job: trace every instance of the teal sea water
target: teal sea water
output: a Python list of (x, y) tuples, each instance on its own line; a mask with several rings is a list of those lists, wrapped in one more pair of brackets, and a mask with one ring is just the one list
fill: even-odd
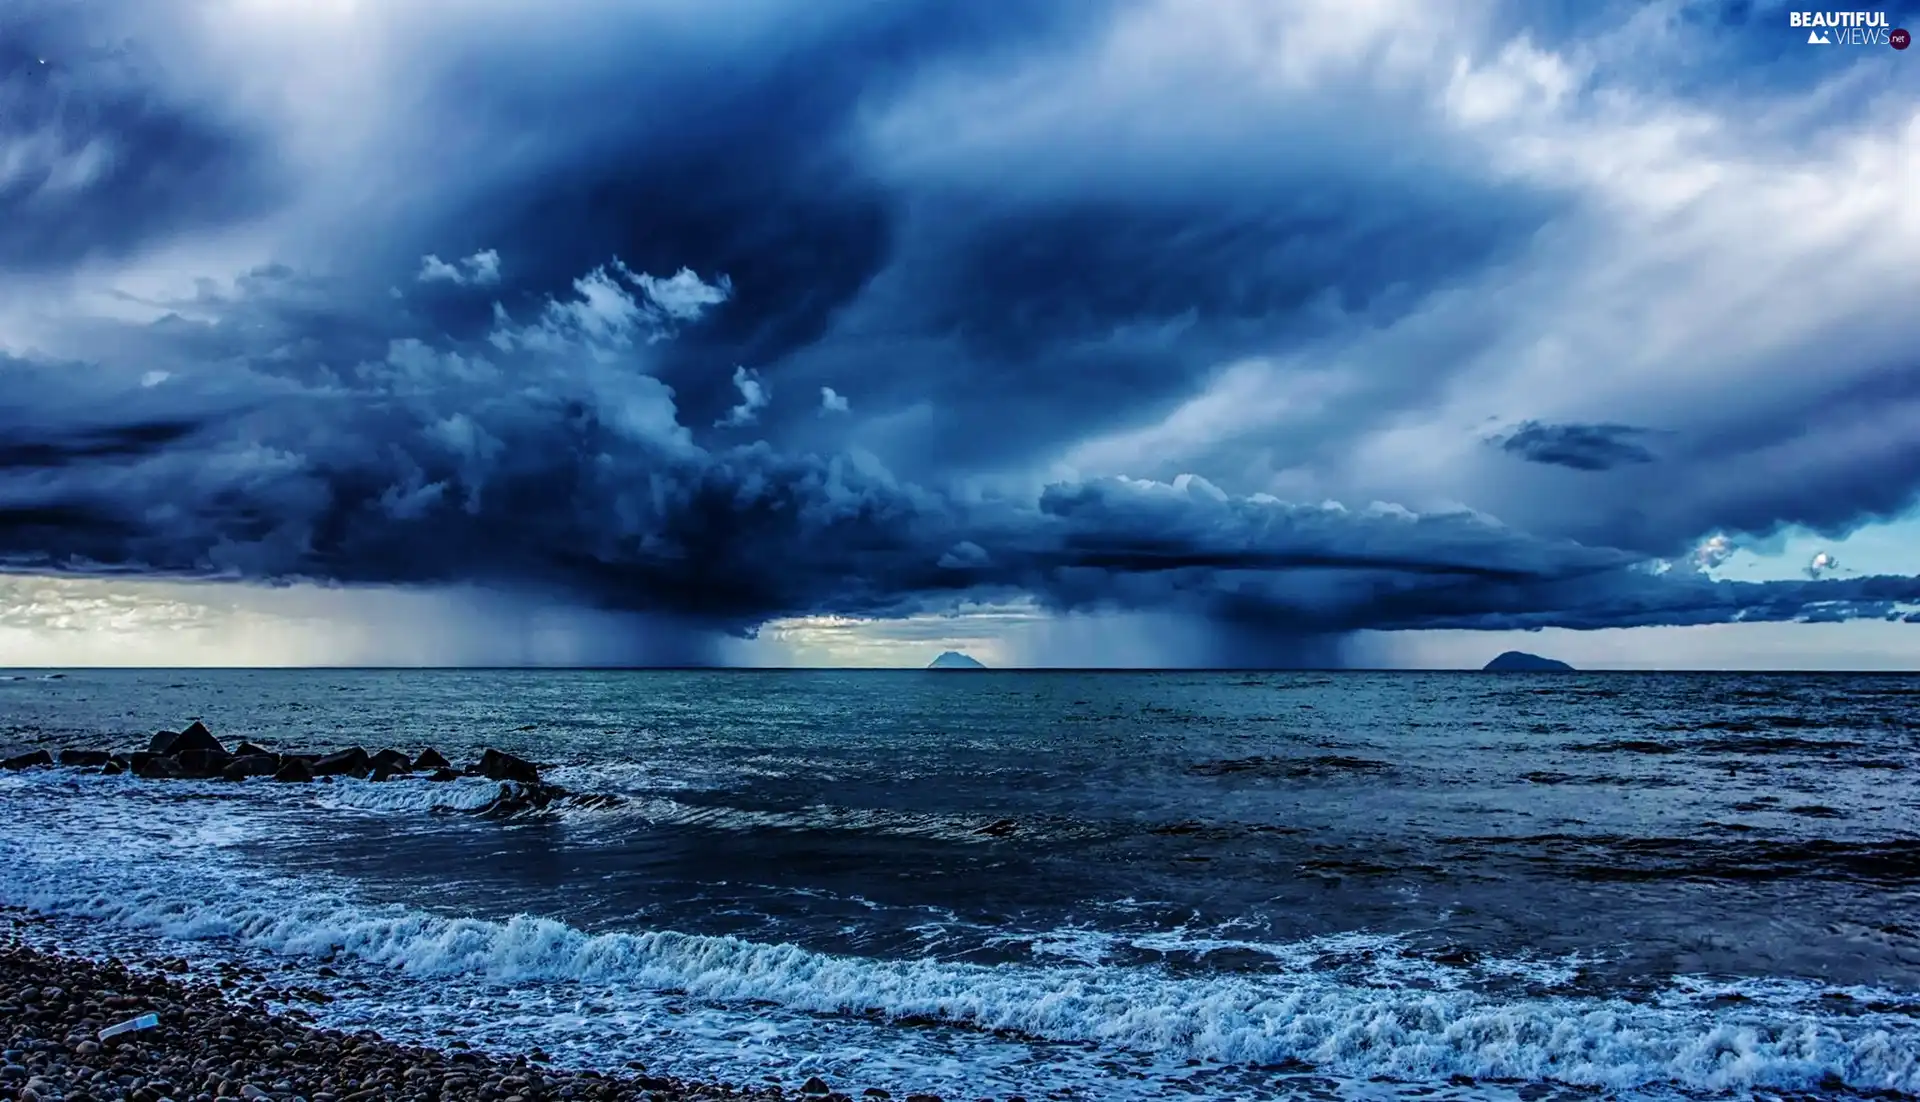
[(0, 745), (129, 748), (197, 716), (222, 737), (287, 749), (435, 747), (460, 764), (493, 745), (539, 760), (569, 790), (622, 798), (500, 822), (462, 814), (492, 796), (487, 782), (161, 783), (53, 769), (0, 775), (0, 902), (40, 910), (66, 945), (99, 951), (129, 948), (301, 969), (335, 1000), (312, 1010), (325, 1021), (443, 1042), (543, 1048), (561, 1062), (751, 1080), (819, 1075), (846, 1089), (930, 1090), (952, 1098), (1730, 1098), (1920, 1093), (1920, 677), (1819, 675), (361, 671), (13, 671), (0, 680)]

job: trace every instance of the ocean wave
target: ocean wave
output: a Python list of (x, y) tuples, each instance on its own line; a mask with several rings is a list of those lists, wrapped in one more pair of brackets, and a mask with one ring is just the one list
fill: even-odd
[(1098, 834), (1099, 827), (1040, 817), (1018, 822), (983, 814), (962, 814), (851, 806), (821, 803), (789, 808), (742, 807), (720, 802), (704, 802), (658, 796), (640, 796), (627, 799), (620, 810), (652, 824), (726, 831), (830, 831), (932, 839), (970, 844), (988, 844), (1006, 835), (1043, 836), (1055, 840), (1068, 836)]
[(484, 806), (498, 796), (500, 784), (486, 779), (464, 778), (456, 781), (434, 782), (418, 779), (375, 782), (343, 779), (318, 791), (315, 802), (329, 809), (371, 812), (419, 812), (437, 809), (474, 810)]
[(714, 1004), (743, 1004), (804, 1014), (917, 1021), (1015, 1037), (1230, 1064), (1308, 1063), (1327, 1073), (1420, 1082), (1450, 1078), (1547, 1080), (1618, 1090), (1664, 1085), (1699, 1091), (1775, 1088), (1920, 1091), (1920, 1026), (1906, 1013), (1874, 1013), (1870, 1004), (1900, 1000), (1883, 992), (1844, 1002), (1854, 1013), (1823, 1009), (1842, 1002), (1817, 985), (1771, 980), (1766, 999), (1727, 1008), (1722, 985), (1680, 983), (1651, 1002), (1559, 995), (1502, 999), (1464, 990), (1354, 985), (1311, 964), (1330, 949), (1324, 939), (1294, 947), (1302, 966), (1284, 974), (1183, 978), (1159, 969), (1089, 966), (1085, 953), (1075, 966), (961, 964), (936, 960), (841, 957), (788, 945), (666, 931), (592, 934), (551, 919), (525, 915), (499, 921), (359, 903), (347, 895), (221, 868), (140, 885), (137, 867), (45, 859), (11, 840), (0, 845), (0, 895), (8, 903), (183, 939), (220, 939), (281, 955), (356, 959), (408, 981), (481, 980), (503, 985), (596, 984), (606, 993), (673, 992)]
[[(1730, 838), (1706, 836), (1654, 837), (1593, 833), (1437, 838), (1442, 845), (1456, 848), (1461, 859), (1480, 860), (1503, 853), (1522, 857), (1535, 867), (1584, 881), (1667, 881), (1686, 879), (1717, 881), (1758, 881), (1816, 878), (1895, 886), (1920, 882), (1920, 839), (1898, 837), (1881, 840)], [(1776, 812), (1810, 818), (1832, 818), (1840, 813), (1822, 805), (1786, 806), (1771, 798), (1731, 805), (1737, 812)]]

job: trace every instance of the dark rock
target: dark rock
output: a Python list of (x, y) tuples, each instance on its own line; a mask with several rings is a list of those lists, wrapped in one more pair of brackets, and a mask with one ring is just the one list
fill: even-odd
[(369, 759), (371, 767), (376, 771), (380, 771), (390, 774), (410, 773), (414, 765), (407, 755), (397, 750), (389, 748), (380, 750)]
[(110, 759), (101, 770), (102, 775), (119, 775), (126, 772), (127, 767), (126, 763), (118, 759)]
[(172, 752), (175, 745), (180, 737), (180, 733), (167, 730), (163, 730), (156, 733), (151, 739), (145, 752), (152, 755), (164, 755)]
[(253, 777), (274, 776), (282, 766), (277, 756), (263, 753), (236, 756), (227, 766), (223, 772), (225, 779), (237, 781)]
[(371, 772), (371, 761), (364, 749), (356, 746), (320, 758), (312, 764), (311, 769), (314, 776), (332, 776), (349, 775), (363, 777)]
[(272, 755), (272, 752), (250, 741), (244, 741), (232, 752), (236, 758), (264, 755)]
[(1484, 667), (1484, 671), (1525, 672), (1572, 672), (1574, 668), (1565, 662), (1518, 651), (1508, 651), (1497, 656)]
[(0, 768), (16, 771), (41, 766), (50, 766), (55, 763), (52, 756), (46, 749), (42, 749), (0, 760)]
[(535, 784), (502, 783), (499, 792), (494, 799), (487, 804), (472, 810), (472, 814), (488, 819), (502, 819), (525, 813), (544, 810), (556, 799), (567, 795), (566, 790), (553, 785)]
[(459, 779), (461, 774), (450, 768), (441, 768), (434, 771), (427, 779), (434, 782), (447, 782)]
[(135, 755), (132, 770), (135, 776), (145, 779), (179, 779), (185, 775), (177, 759), (169, 756), (148, 753)]
[(313, 767), (302, 757), (288, 755), (281, 759), (278, 769), (272, 774), (273, 781), (288, 783), (305, 783), (314, 781)]
[(225, 748), (203, 723), (195, 721), (182, 731), (166, 752), (177, 756), (193, 751), (215, 752), (224, 755), (228, 754)]
[(538, 769), (534, 764), (516, 756), (489, 747), (483, 754), (477, 768), (479, 774), (495, 781), (512, 781), (524, 784), (538, 784), (540, 779)]
[(799, 1089), (801, 1094), (816, 1095), (826, 1095), (831, 1093), (831, 1088), (819, 1077), (815, 1076), (807, 1079)]
[(235, 758), (222, 749), (187, 749), (173, 754), (183, 775), (190, 778), (207, 779), (220, 777)]
[(413, 768), (417, 771), (442, 770), (451, 768), (451, 762), (434, 749), (428, 747), (413, 761)]
[(61, 766), (95, 768), (105, 766), (112, 756), (108, 751), (63, 749), (58, 756), (58, 761)]

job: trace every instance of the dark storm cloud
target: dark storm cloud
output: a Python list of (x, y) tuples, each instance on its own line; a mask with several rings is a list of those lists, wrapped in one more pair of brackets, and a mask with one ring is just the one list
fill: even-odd
[[(615, 254), (637, 270), (726, 272), (736, 289), (733, 307), (662, 351), (651, 371), (672, 386), (692, 425), (723, 423), (739, 401), (731, 372), (743, 365), (798, 393), (831, 387), (873, 417), (917, 408), (916, 452), (893, 460), (924, 475), (962, 464), (1017, 462), (1072, 435), (1130, 422), (1189, 393), (1223, 358), (1323, 327), (1328, 314), (1382, 323), (1413, 307), (1421, 294), (1511, 254), (1553, 210), (1556, 200), (1536, 191), (1477, 180), (1452, 165), (1360, 182), (1279, 148), (1229, 172), (1087, 194), (1027, 194), (1019, 182), (1041, 166), (1009, 157), (995, 186), (900, 179), (880, 164), (867, 131), (871, 116), (933, 74), (1039, 56), (1093, 38), (1134, 4), (973, 5), (917, 2), (894, 5), (824, 4), (772, 42), (747, 29), (718, 40), (642, 14), (607, 14), (590, 36), (561, 37), (574, 54), (542, 53), (539, 41), (477, 42), (460, 56), (428, 43), (422, 70), (445, 74), (431, 101), (463, 131), (521, 137), (520, 142), (446, 151), (470, 178), (398, 236), (412, 252), (388, 258), (395, 265), (496, 249), (504, 259), (495, 296), (458, 294), (447, 279), (419, 302), (441, 328), (466, 334), (489, 324), (492, 297), (517, 313)], [(819, 426), (810, 409), (777, 404), (762, 417), (771, 430)], [(609, 44), (623, 40), (652, 60), (640, 67)]]
[[(950, 195), (934, 228), (914, 222), (901, 236), (894, 263), (833, 342), (796, 358), (798, 371), (860, 372), (863, 402), (930, 402), (933, 420), (921, 441), (942, 464), (1017, 461), (1030, 449), (1056, 446), (1063, 431), (1092, 432), (1127, 423), (1182, 398), (1223, 360), (1316, 335), (1331, 317), (1387, 325), (1428, 291), (1500, 258), (1544, 217), (1542, 204), (1511, 195), (1506, 203), (1455, 205), (1411, 188), (1327, 188), (1314, 183), (1253, 198), (1208, 193), (981, 204)], [(919, 366), (911, 375), (889, 371), (887, 364), (907, 357)], [(992, 434), (976, 430), (990, 418)]]
[(1627, 464), (1651, 463), (1657, 457), (1636, 439), (1648, 435), (1648, 429), (1616, 424), (1547, 424), (1528, 420), (1494, 441), (1505, 451), (1531, 462), (1560, 466), (1583, 471), (1603, 471)]
[(80, 426), (67, 427), (60, 440), (35, 440), (30, 437), (25, 426), (19, 426), (13, 439), (0, 443), (0, 467), (51, 468), (97, 459), (125, 459), (157, 452), (184, 439), (199, 428), (197, 422), (184, 420), (155, 420), (142, 423), (115, 425), (92, 431)]
[[(1025, 593), (1058, 610), (1180, 610), (1232, 626), (1236, 637), (1312, 638), (1360, 628), (1596, 626), (1881, 615), (1920, 597), (1920, 581), (1878, 579), (1740, 586), (1648, 574), (1626, 553), (1534, 538), (1466, 513), (1421, 516), (1390, 507), (1359, 512), (1229, 495), (1197, 477), (1164, 483), (1111, 479), (1053, 485), (1037, 499), (964, 497), (899, 481), (870, 459), (781, 453), (766, 443), (719, 449), (694, 444), (665, 385), (643, 373), (648, 340), (696, 321), (691, 286), (632, 273), (598, 304), (584, 291), (509, 329), (499, 343), (464, 350), (396, 339), (381, 359), (295, 375), (246, 366), (289, 344), (279, 327), (245, 325), (222, 361), (160, 381), (101, 369), (84, 405), (67, 402), (68, 365), (0, 362), (8, 461), (0, 470), (0, 561), (17, 570), (381, 584), (482, 584), (738, 631), (793, 613), (897, 614)], [(287, 318), (271, 304), (295, 280), (259, 277), (235, 316)], [(592, 306), (592, 324), (555, 328)], [(686, 317), (647, 302), (650, 287)], [(212, 376), (223, 404), (207, 402)]]
[[(1871, 521), (1894, 519), (1914, 507), (1920, 479), (1920, 358), (1903, 348), (1881, 362), (1881, 369), (1865, 376), (1822, 385), (1775, 410), (1715, 430), (1694, 433), (1679, 457), (1688, 467), (1720, 481), (1727, 478), (1727, 457), (1765, 457), (1780, 476), (1772, 479), (1737, 478), (1713, 503), (1718, 525), (1735, 531), (1768, 532), (1783, 519), (1836, 539)], [(1874, 441), (1873, 462), (1831, 463), (1830, 456), (1847, 454), (1851, 441)], [(1671, 530), (1686, 518), (1662, 517)], [(1789, 456), (1806, 460), (1788, 465), (1777, 458)]]
[[(511, 259), (501, 298), (549, 295), (612, 253), (644, 271), (723, 271), (735, 282), (739, 306), (662, 356), (656, 368), (701, 420), (721, 416), (734, 402), (730, 365), (765, 366), (820, 341), (838, 315), (893, 261), (905, 197), (884, 187), (858, 158), (853, 134), (863, 107), (948, 58), (1047, 41), (1084, 25), (1107, 4), (981, 5), (912, 0), (888, 5), (825, 3), (801, 18), (790, 10), (736, 36), (695, 33), (637, 8), (591, 34), (628, 43), (611, 55), (568, 41), (589, 56), (529, 60), (519, 41), (483, 45), (454, 65), (446, 112), (507, 134), (537, 124), (546, 140), (538, 155), (500, 166), (487, 186), (432, 214), (421, 231), (472, 248), (496, 248)], [(658, 101), (663, 109), (603, 110), (604, 103)], [(650, 65), (632, 66), (627, 47), (646, 51)], [(555, 81), (551, 64), (573, 67), (572, 79)]]
[[(151, 322), (75, 317), (59, 328), (58, 355), (0, 362), (0, 562), (16, 570), (493, 587), (738, 631), (794, 613), (890, 615), (1026, 594), (1050, 609), (1192, 612), (1246, 653), (1305, 654), (1327, 638), (1361, 628), (1616, 626), (1897, 615), (1919, 596), (1910, 578), (1845, 578), (1738, 585), (1650, 569), (1620, 534), (1656, 526), (1665, 543), (1710, 533), (1726, 513), (1777, 523), (1801, 518), (1787, 491), (1663, 498), (1623, 521), (1598, 501), (1584, 543), (1509, 528), (1475, 514), (1296, 505), (1245, 492), (1258, 482), (1063, 477), (1045, 489), (983, 490), (971, 476), (1026, 470), (1103, 431), (1151, 422), (1238, 362), (1297, 352), (1334, 397), (1291, 420), (1292, 455), (1350, 456), (1353, 440), (1444, 392), (1495, 322), (1446, 315), (1459, 302), (1502, 299), (1493, 280), (1585, 239), (1564, 231), (1575, 189), (1488, 165), (1403, 121), (1433, 89), (1337, 75), (1301, 87), (1198, 88), (1161, 130), (1122, 80), (1139, 57), (1088, 47), (1148, 4), (745, 4), (724, 18), (667, 0), (652, 4), (581, 3), (533, 16), (510, 5), (365, 5), (361, 30), (407, 64), (373, 77), (385, 145), (341, 148), (300, 204), (270, 205), (290, 258), (174, 296), (124, 294)], [(32, 171), (1, 185), (0, 242), (20, 267), (55, 269), (252, 213), (272, 197), (272, 136), (227, 123), (172, 81), (72, 47), (60, 73), (9, 76), (21, 129), (0, 135)], [(1523, 423), (1497, 443), (1523, 460), (1628, 478), (1655, 459), (1643, 429), (1599, 419)], [(1721, 438), (1747, 450), (1795, 432), (1758, 415), (1662, 452), (1659, 473), (1684, 489)], [(1407, 325), (1422, 337), (1412, 352), (1321, 368), (1352, 336)], [(939, 117), (945, 79), (964, 106), (921, 146), (893, 148), (887, 124)], [(1904, 474), (1893, 486), (1829, 495), (1819, 507), (1840, 518), (1912, 496)], [(991, 112), (968, 99), (977, 76), (1014, 88)], [(185, 24), (185, 5), (152, 0), (142, 25)], [(14, 41), (37, 46), (67, 24), (39, 15)], [(1091, 74), (1061, 89), (1031, 76), (1050, 67)], [(299, 100), (330, 127), (326, 97)]]
[(171, 94), (153, 78), (160, 65), (155, 43), (127, 39), (124, 17), (136, 10), (123, 2), (62, 3), (51, 0), (13, 0), (0, 9), (0, 149), (6, 152), (0, 172), (0, 271), (54, 270), (97, 255), (120, 256), (167, 237), (231, 222), (262, 210), (278, 189), (266, 162), (266, 138), (223, 116), (216, 108)]

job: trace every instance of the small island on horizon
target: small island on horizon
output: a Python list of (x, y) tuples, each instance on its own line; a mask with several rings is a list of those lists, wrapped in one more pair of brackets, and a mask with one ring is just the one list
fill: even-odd
[(1574, 672), (1574, 667), (1562, 661), (1519, 651), (1507, 651), (1495, 657), (1482, 668), (1485, 672)]
[(931, 670), (983, 670), (987, 668), (984, 664), (966, 654), (955, 651), (947, 651), (942, 653), (931, 662), (927, 668)]

